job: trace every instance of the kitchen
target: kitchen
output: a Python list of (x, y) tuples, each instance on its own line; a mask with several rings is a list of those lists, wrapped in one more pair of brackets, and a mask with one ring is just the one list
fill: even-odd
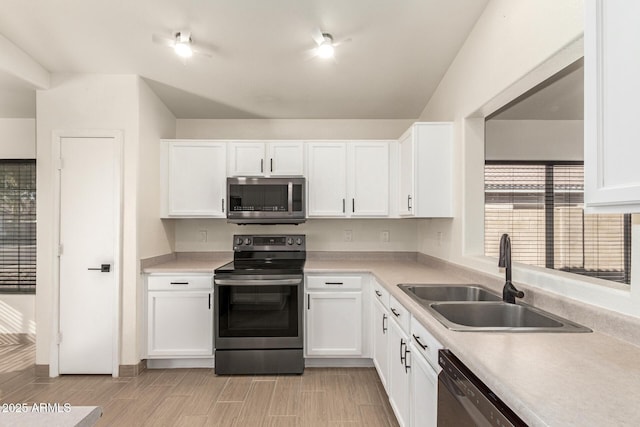
[[(38, 290), (35, 303), (38, 332), (36, 339), (36, 365), (48, 370), (54, 363), (53, 357), (55, 320), (54, 310), (55, 290), (51, 278), (54, 273), (52, 212), (53, 184), (45, 178), (53, 175), (51, 135), (55, 129), (124, 129), (124, 202), (123, 223), (120, 364), (135, 370), (144, 353), (144, 279), (139, 273), (141, 260), (177, 252), (230, 251), (233, 233), (306, 233), (309, 252), (403, 252), (424, 254), (501, 278), (495, 260), (483, 258), (482, 211), (484, 190), (482, 184), (484, 117), (581, 56), (582, 2), (566, 2), (559, 6), (545, 1), (539, 7), (528, 3), (492, 1), (485, 7), (468, 37), (462, 37), (460, 49), (431, 97), (423, 98), (416, 114), (408, 118), (344, 118), (311, 116), (297, 119), (248, 117), (196, 118), (196, 113), (177, 118), (162, 103), (154, 93), (163, 89), (162, 84), (151, 84), (134, 76), (97, 74), (54, 75), (51, 89), (38, 92), (37, 136), (33, 136), (39, 177), (38, 230)], [(159, 220), (160, 138), (281, 140), (285, 139), (396, 140), (416, 121), (453, 121), (453, 175), (454, 219), (313, 219), (289, 232), (274, 227), (228, 225), (225, 220)], [(638, 317), (634, 283), (630, 291), (593, 285), (586, 281), (517, 265), (514, 271), (514, 282), (530, 285), (529, 289), (548, 291), (625, 316)], [(484, 343), (475, 343), (480, 337), (444, 331), (438, 323), (421, 316), (426, 326), (433, 327), (453, 350), (465, 352), (463, 342), (473, 342), (498, 359), (488, 347), (498, 348), (500, 339), (516, 339), (500, 336), (482, 337)], [(478, 368), (485, 363), (468, 356), (464, 361)], [(562, 335), (561, 340), (580, 340), (584, 337)], [(553, 424), (554, 414), (549, 414), (541, 423)], [(407, 274), (407, 280), (419, 282), (425, 279)], [(352, 242), (347, 241), (344, 230), (351, 230)], [(165, 98), (176, 94), (165, 87)], [(390, 242), (380, 241), (387, 230)], [(405, 299), (406, 308), (418, 308)], [(389, 277), (387, 284), (394, 285), (395, 277)], [(0, 28), (11, 27), (4, 19)]]

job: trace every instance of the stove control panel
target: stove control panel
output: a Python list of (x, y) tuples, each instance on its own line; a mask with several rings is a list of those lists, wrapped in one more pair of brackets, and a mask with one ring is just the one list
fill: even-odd
[(234, 235), (233, 240), (233, 245), (234, 251), (252, 251), (256, 252), (263, 251), (306, 251), (306, 236), (297, 234), (295, 235)]

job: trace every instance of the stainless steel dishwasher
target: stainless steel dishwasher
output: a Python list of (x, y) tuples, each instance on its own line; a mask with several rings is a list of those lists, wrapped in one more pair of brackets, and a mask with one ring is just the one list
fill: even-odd
[(438, 426), (464, 427), (469, 426), (528, 426), (486, 386), (450, 351), (445, 349), (439, 351), (439, 365), (443, 368), (438, 377), (438, 405), (437, 410)]

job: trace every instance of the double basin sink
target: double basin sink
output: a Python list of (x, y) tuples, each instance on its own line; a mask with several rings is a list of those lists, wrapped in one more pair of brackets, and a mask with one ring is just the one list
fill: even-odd
[(417, 284), (399, 284), (399, 288), (424, 307), (438, 320), (449, 329), (457, 331), (500, 332), (591, 332), (590, 329), (576, 323), (528, 305), (505, 303), (500, 296), (478, 285), (439, 285)]

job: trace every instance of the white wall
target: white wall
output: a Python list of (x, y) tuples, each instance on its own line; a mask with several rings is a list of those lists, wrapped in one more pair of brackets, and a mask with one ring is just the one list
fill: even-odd
[[(269, 226), (253, 225), (241, 226), (233, 224), (229, 224), (224, 220), (203, 219), (199, 220), (180, 220), (176, 222), (176, 251), (180, 252), (203, 251), (231, 251), (233, 234), (274, 233), (306, 234), (307, 238), (307, 251), (406, 251), (415, 252), (417, 243), (417, 221), (409, 219), (397, 219), (393, 220), (377, 219), (360, 219), (356, 220), (338, 219), (309, 219), (306, 223), (298, 225), (275, 225)], [(344, 230), (352, 230), (353, 239), (350, 243), (344, 240)], [(381, 231), (388, 231), (390, 237), (389, 242), (383, 242), (380, 235)], [(203, 242), (201, 238), (201, 231), (207, 231), (207, 241)]]
[(584, 122), (580, 120), (488, 120), (485, 127), (485, 160), (550, 160), (583, 161), (584, 132)]
[(0, 296), (0, 334), (10, 333), (11, 334), (19, 333), (36, 334), (35, 308), (35, 300), (34, 295), (16, 295), (6, 294)]
[(221, 139), (361, 139), (397, 139), (412, 124), (414, 120), (368, 120), (346, 119), (342, 120), (320, 119), (234, 119), (222, 120), (196, 119), (178, 119), (176, 127), (176, 137), (190, 139), (206, 138)]
[[(582, 55), (583, 2), (578, 0), (564, 1), (547, 0), (529, 1), (491, 0), (421, 115), (420, 120), (454, 120), (454, 154), (457, 158), (454, 185), (456, 197), (454, 221), (426, 220), (419, 225), (420, 236), (418, 246), (420, 252), (491, 273), (499, 276), (496, 260), (482, 257), (483, 168), (484, 158), (484, 117), (570, 64)], [(588, 303), (636, 316), (640, 315), (640, 290), (637, 275), (632, 276), (631, 291), (623, 287), (574, 275), (517, 264), (513, 273), (514, 281), (535, 286)], [(635, 219), (633, 233), (634, 245), (639, 239), (640, 227)], [(439, 231), (445, 240), (439, 247), (436, 238)], [(638, 251), (634, 251), (632, 265), (638, 265)]]
[[(122, 268), (123, 280), (123, 296), (128, 295), (128, 289), (135, 289), (137, 284), (136, 201), (137, 193), (138, 133), (138, 77), (132, 75), (54, 74), (50, 89), (37, 91), (37, 188), (38, 194), (37, 217), (38, 226), (37, 247), (37, 274), (38, 290), (36, 296), (36, 317), (39, 331), (36, 338), (36, 364), (50, 364), (50, 346), (53, 329), (53, 275), (55, 258), (53, 252), (53, 203), (52, 134), (54, 130), (97, 129), (122, 130), (124, 135), (123, 230)], [(129, 340), (122, 341), (121, 364), (137, 363), (136, 343)], [(123, 336), (135, 338), (136, 328), (134, 324), (123, 324)], [(123, 312), (136, 311), (135, 302), (122, 299)]]
[(35, 129), (36, 123), (34, 118), (0, 118), (0, 159), (36, 159), (36, 154)]
[(143, 79), (139, 79), (139, 152), (137, 204), (137, 275), (138, 284), (136, 288), (128, 288), (123, 296), (129, 302), (135, 301), (135, 304), (130, 303), (123, 315), (123, 325), (137, 324), (135, 336), (133, 328), (126, 328), (123, 332), (123, 341), (128, 347), (137, 346), (137, 361), (141, 359), (145, 350), (141, 344), (146, 341), (142, 339), (145, 309), (143, 305), (144, 281), (139, 271), (140, 259), (166, 254), (174, 251), (174, 223), (170, 221), (163, 221), (159, 218), (160, 204), (160, 139), (175, 137), (176, 118), (150, 88)]
[[(35, 159), (36, 155), (35, 130), (35, 119), (27, 118), (0, 118), (0, 159)], [(16, 295), (12, 294), (0, 294), (0, 333), (35, 333), (35, 295), (31, 294)]]

